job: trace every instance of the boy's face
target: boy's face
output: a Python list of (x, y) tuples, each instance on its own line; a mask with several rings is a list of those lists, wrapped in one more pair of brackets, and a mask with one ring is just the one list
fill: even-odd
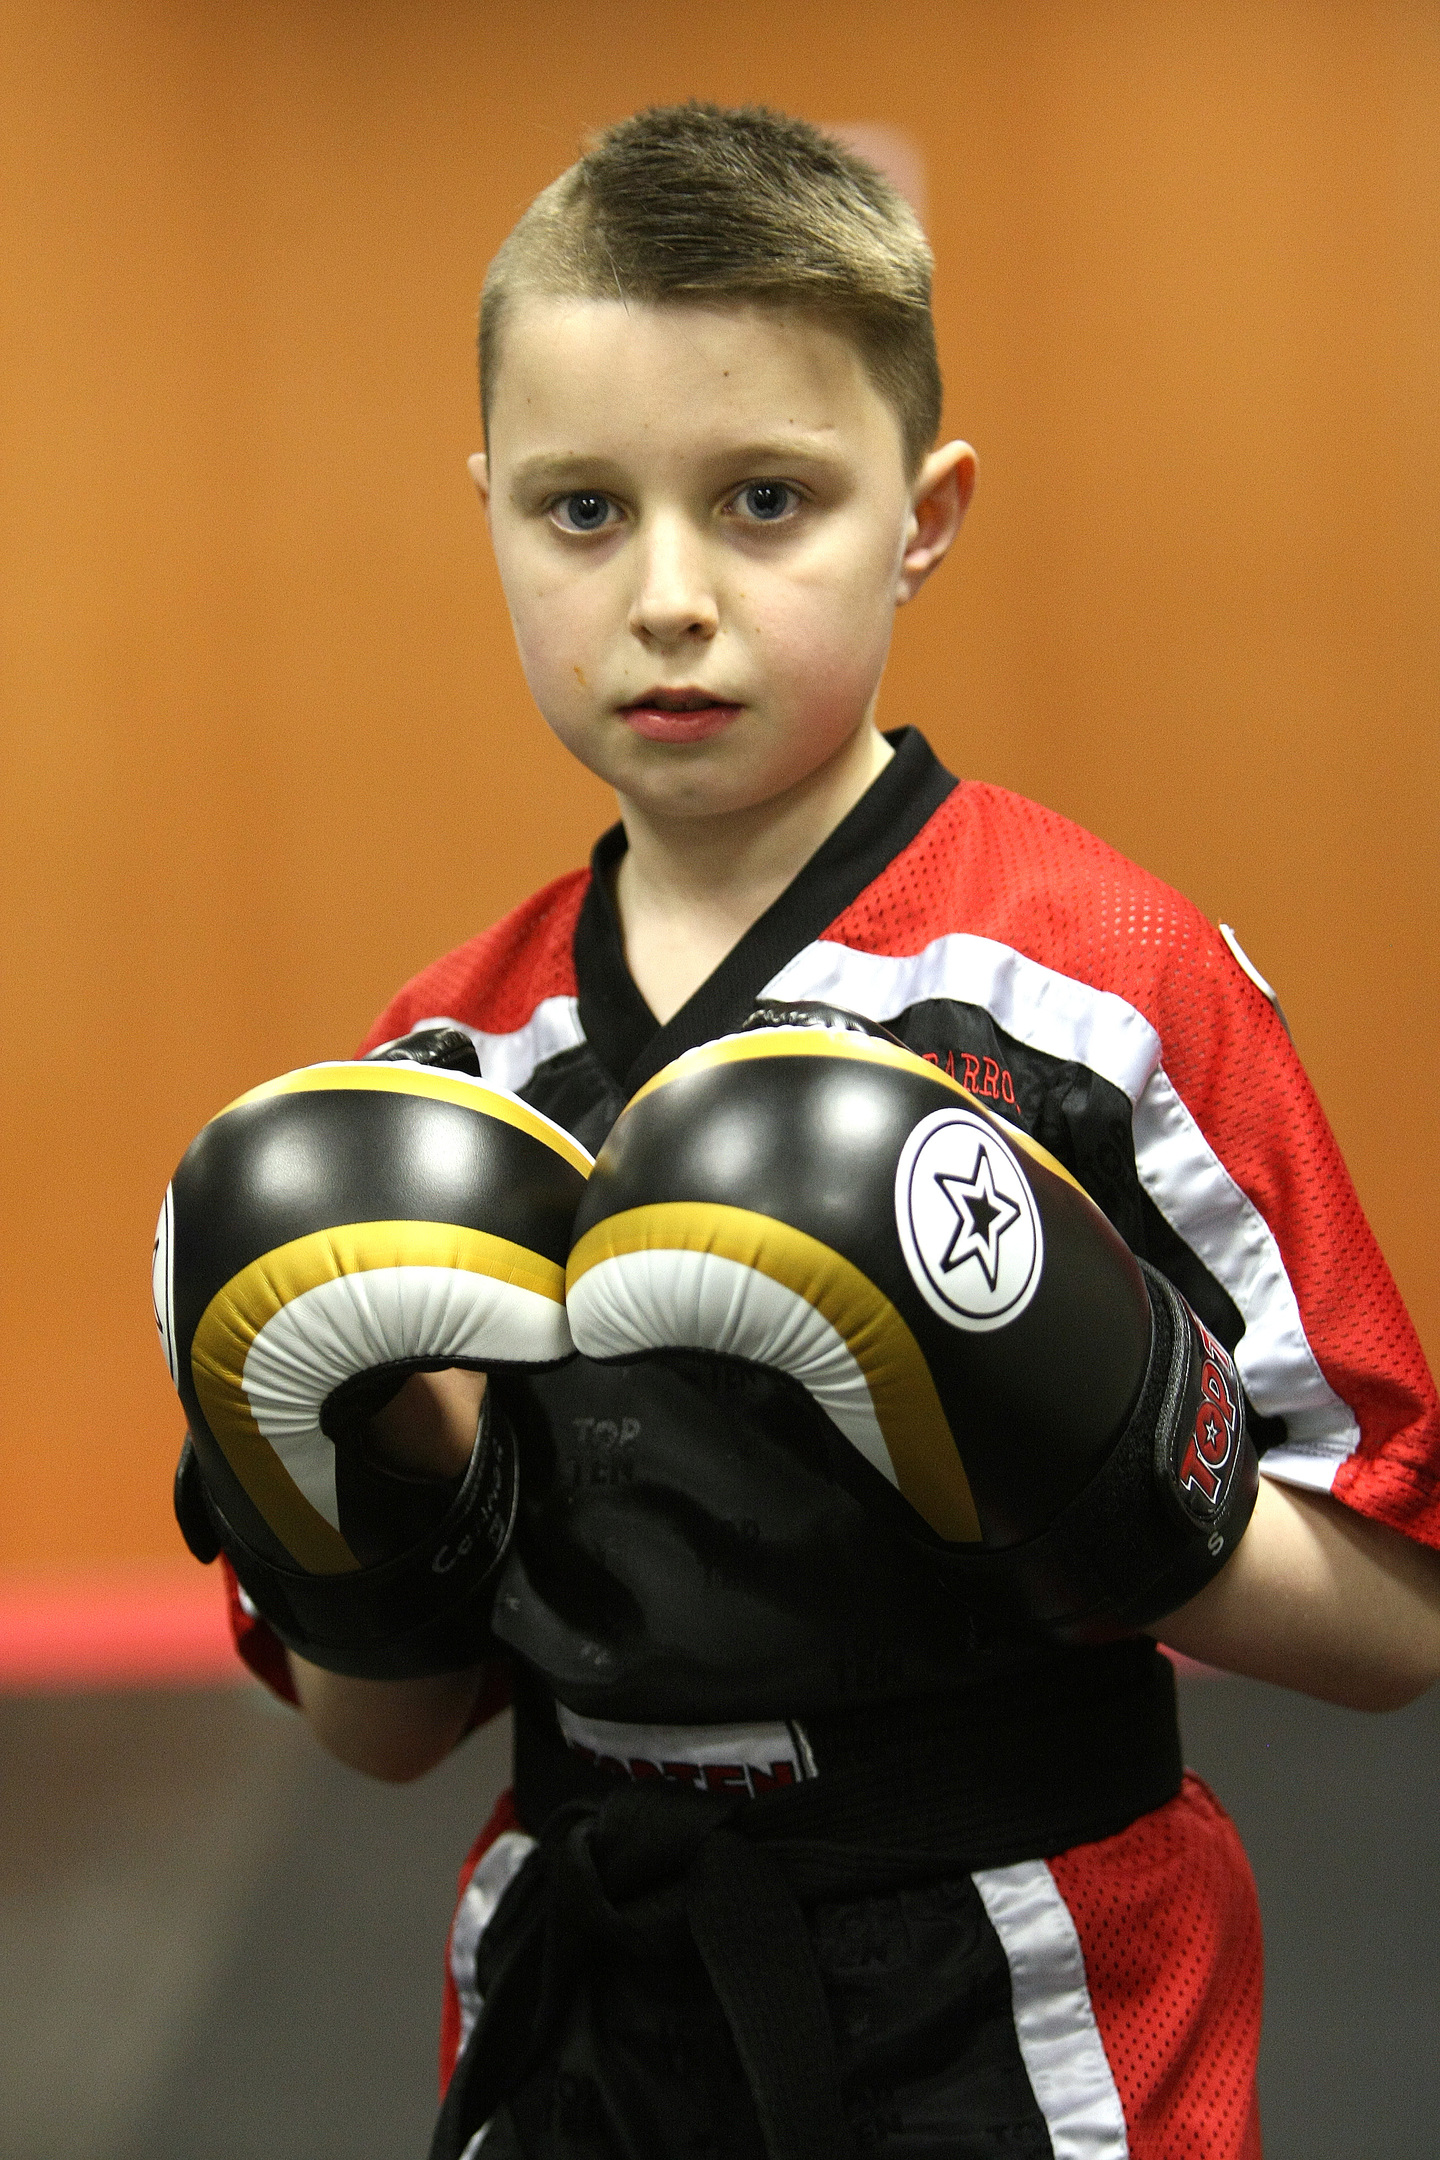
[(915, 483), (907, 478), (898, 423), (849, 341), (808, 316), (766, 310), (531, 298), (519, 301), (507, 322), (491, 414), (489, 460), (473, 459), (527, 679), (545, 719), (570, 750), (631, 803), (658, 816), (700, 817), (753, 807), (784, 793), (829, 761), (872, 715), (897, 603), (909, 597), (946, 549), (969, 495), (974, 456), (958, 443), (932, 455)]

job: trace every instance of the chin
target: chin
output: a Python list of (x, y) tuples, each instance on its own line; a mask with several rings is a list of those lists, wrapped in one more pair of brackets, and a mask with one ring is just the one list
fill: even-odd
[(735, 731), (694, 743), (659, 743), (635, 736), (626, 728), (623, 741), (606, 760), (606, 776), (616, 789), (640, 802), (688, 815), (741, 807), (761, 801), (776, 790), (771, 777), (771, 761), (756, 742), (737, 739)]
[(700, 771), (656, 773), (652, 770), (632, 779), (628, 784), (616, 782), (619, 791), (650, 814), (683, 819), (699, 819), (728, 814), (756, 807), (781, 790), (768, 786), (763, 777)]

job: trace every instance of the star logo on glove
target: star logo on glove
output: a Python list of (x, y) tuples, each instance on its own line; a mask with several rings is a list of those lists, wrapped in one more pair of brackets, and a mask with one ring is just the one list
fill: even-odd
[(1022, 1161), (996, 1120), (959, 1103), (921, 1120), (908, 1136), (896, 1167), (895, 1224), (911, 1279), (929, 1307), (952, 1327), (980, 1333), (1009, 1325), (1028, 1307), (1039, 1285), (1044, 1265), (1044, 1236), (1037, 1201)]
[(1204, 1406), (1197, 1421), (1197, 1429), (1207, 1448), (1207, 1459), (1223, 1459), (1228, 1445), (1227, 1430), (1217, 1412), (1209, 1406)]
[(1000, 1262), (1000, 1239), (1022, 1216), (1021, 1206), (996, 1188), (986, 1147), (982, 1142), (969, 1178), (941, 1170), (932, 1174), (956, 1216), (955, 1230), (939, 1263), (942, 1273), (948, 1275), (971, 1259), (977, 1263), (991, 1292), (996, 1289)]

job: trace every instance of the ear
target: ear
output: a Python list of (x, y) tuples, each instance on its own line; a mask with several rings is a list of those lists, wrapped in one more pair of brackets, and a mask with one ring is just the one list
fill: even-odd
[(467, 467), (478, 492), (482, 506), (488, 515), (490, 488), (488, 468), (488, 456), (483, 452), (470, 455), (467, 460)]
[(912, 486), (910, 515), (897, 589), (897, 605), (911, 599), (948, 551), (959, 530), (975, 486), (978, 459), (970, 444), (957, 440), (941, 446), (926, 458)]

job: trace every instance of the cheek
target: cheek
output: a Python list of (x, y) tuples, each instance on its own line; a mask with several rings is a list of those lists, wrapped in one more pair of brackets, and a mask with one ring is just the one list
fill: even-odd
[(792, 680), (798, 690), (820, 696), (838, 686), (869, 685), (885, 659), (895, 610), (890, 589), (891, 563), (874, 549), (847, 558), (845, 574), (837, 574), (831, 564), (819, 564), (787, 581), (785, 588), (767, 595), (753, 617), (757, 644), (773, 670)]
[(533, 693), (547, 712), (556, 700), (562, 705), (581, 697), (592, 669), (596, 642), (595, 608), (581, 588), (531, 580), (529, 584), (519, 580), (506, 590), (520, 659)]

